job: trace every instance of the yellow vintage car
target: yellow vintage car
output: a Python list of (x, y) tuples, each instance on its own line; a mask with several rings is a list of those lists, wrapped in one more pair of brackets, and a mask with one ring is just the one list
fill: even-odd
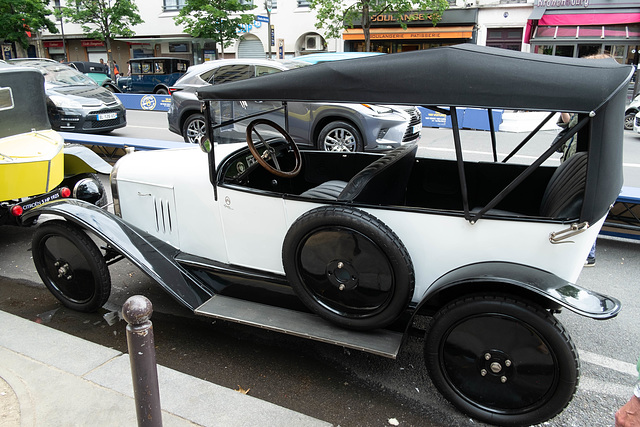
[(0, 225), (8, 224), (27, 225), (22, 223), (22, 215), (27, 211), (41, 204), (61, 198), (74, 197), (99, 205), (106, 205), (106, 196), (102, 185), (95, 173), (109, 173), (111, 167), (88, 148), (80, 146), (65, 146), (63, 137), (51, 128), (47, 114), (43, 75), (35, 69), (5, 65), (0, 67)]

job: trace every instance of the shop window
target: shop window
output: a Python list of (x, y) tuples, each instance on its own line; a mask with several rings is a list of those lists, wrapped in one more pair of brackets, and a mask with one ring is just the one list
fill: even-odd
[(575, 46), (573, 45), (557, 45), (555, 51), (555, 56), (572, 57), (574, 57)]
[(602, 53), (601, 51), (602, 45), (600, 44), (579, 44), (578, 47), (578, 57), (582, 58), (583, 57), (594, 55)]
[(188, 43), (169, 43), (169, 52), (176, 53), (184, 53), (189, 52), (189, 47)]
[(300, 8), (306, 8), (310, 7), (310, 5), (309, 1), (303, 0), (297, 0), (297, 7)]
[(553, 55), (553, 45), (539, 45), (535, 47), (535, 53), (547, 55)]
[(186, 4), (187, 0), (163, 0), (163, 11), (176, 11), (182, 9)]
[(605, 45), (604, 49), (605, 53), (610, 54), (615, 60), (621, 64), (626, 64), (627, 50), (627, 46), (623, 45)]

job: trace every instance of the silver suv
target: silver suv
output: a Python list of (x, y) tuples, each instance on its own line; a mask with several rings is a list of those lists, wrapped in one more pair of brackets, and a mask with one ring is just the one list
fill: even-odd
[[(288, 104), (288, 120), (289, 132), (297, 144), (314, 149), (330, 151), (382, 151), (419, 139), (422, 127), (420, 112), (416, 107), (406, 106), (387, 106), (363, 104), (317, 103), (292, 102)], [(283, 61), (252, 59), (233, 59), (212, 61), (190, 67), (185, 75), (178, 80), (170, 89), (172, 100), (168, 115), (169, 129), (173, 132), (182, 135), (185, 141), (191, 143), (197, 142), (197, 138), (204, 133), (205, 125), (200, 103), (195, 94), (196, 90), (204, 85), (225, 83), (312, 65), (302, 61), (290, 60)], [(244, 102), (220, 108), (246, 113), (253, 110), (263, 110), (268, 107), (265, 103)], [(224, 131), (224, 141), (233, 142), (246, 140), (243, 127), (232, 127)]]

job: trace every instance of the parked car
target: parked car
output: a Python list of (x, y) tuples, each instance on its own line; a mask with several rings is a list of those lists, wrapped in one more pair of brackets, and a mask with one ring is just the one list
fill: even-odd
[(119, 99), (110, 91), (97, 85), (95, 81), (73, 68), (49, 59), (28, 58), (9, 60), (11, 64), (38, 69), (44, 75), (44, 86), (47, 99), (47, 109), (51, 125), (55, 130), (62, 131), (92, 133), (105, 133), (126, 126), (126, 111)]
[(101, 183), (94, 174), (98, 172), (108, 174), (112, 168), (86, 147), (64, 146), (64, 141), (60, 134), (51, 129), (47, 114), (43, 74), (32, 68), (21, 68), (3, 64), (0, 68), (0, 149), (0, 225), (33, 225), (33, 218), (23, 223), (24, 214), (35, 207), (47, 202), (65, 197), (74, 197), (102, 206), (106, 204), (106, 194)]
[(169, 93), (169, 89), (188, 69), (190, 62), (184, 59), (161, 57), (149, 57), (147, 58), (137, 58), (129, 60), (129, 74), (125, 77), (118, 78), (118, 88), (124, 93), (142, 93), (157, 94), (161, 95)]
[[(394, 358), (415, 327), (427, 328), (423, 355), (434, 384), (455, 407), (484, 422), (501, 425), (538, 425), (563, 411), (576, 392), (580, 370), (577, 348), (555, 314), (565, 308), (588, 318), (609, 319), (620, 313), (620, 301), (576, 285), (588, 253), (622, 185), (623, 130), (619, 125), (632, 68), (607, 61), (544, 56), (466, 44), (350, 61), (326, 63), (198, 89), (197, 96), (203, 102), (208, 134), (197, 147), (131, 153), (119, 159), (111, 176), (115, 215), (80, 201), (54, 202), (34, 209), (28, 215), (51, 214), (59, 218), (40, 225), (33, 234), (33, 261), (43, 282), (64, 305), (79, 310), (96, 310), (108, 300), (111, 284), (107, 264), (121, 255), (143, 270), (179, 302), (197, 314), (268, 329)], [(232, 119), (249, 121), (244, 144), (218, 144), (218, 138), (230, 124), (215, 103), (244, 101), (269, 103), (278, 100), (285, 113), (292, 102), (319, 102), (424, 105), (451, 117), (454, 159), (418, 156), (416, 143), (405, 144), (384, 153), (339, 153), (299, 149), (286, 127), (270, 120), (271, 111)], [(458, 126), (458, 106), (491, 109), (550, 111), (538, 129), (560, 111), (578, 113), (578, 123), (558, 140), (528, 148), (539, 153), (535, 159), (515, 155), (534, 135), (529, 135), (507, 156), (499, 155), (495, 134), (486, 136), (495, 160), (473, 161)], [(577, 133), (577, 153), (559, 166), (547, 165), (558, 148)], [(62, 258), (71, 270), (79, 262), (87, 273), (82, 283), (58, 274), (54, 264)]]
[(120, 92), (116, 84), (109, 76), (109, 70), (108, 65), (95, 62), (75, 61), (70, 62), (65, 62), (64, 64), (69, 66), (86, 75), (96, 82), (100, 86), (104, 87), (112, 92), (116, 93)]
[(624, 129), (627, 130), (632, 130), (634, 126), (634, 120), (637, 113), (640, 112), (640, 94), (638, 94), (631, 103), (627, 106), (625, 110)]
[(633, 127), (633, 131), (637, 133), (640, 133), (640, 112), (634, 116)]
[[(296, 143), (304, 147), (330, 151), (378, 151), (387, 150), (419, 139), (422, 128), (420, 111), (412, 106), (386, 106), (374, 104), (349, 104), (322, 102), (290, 102), (288, 106), (289, 131)], [(171, 88), (172, 100), (168, 114), (169, 129), (173, 132), (182, 135), (185, 142), (194, 143), (204, 134), (204, 117), (201, 111), (201, 103), (196, 96), (196, 90), (209, 85), (216, 85), (308, 66), (307, 62), (291, 60), (282, 61), (253, 59), (214, 60), (193, 67)], [(256, 113), (273, 108), (273, 102), (256, 102), (245, 100), (241, 102), (228, 102), (217, 104), (218, 108), (225, 111), (225, 120), (233, 119), (237, 115)], [(222, 134), (227, 142), (237, 142), (245, 139), (246, 120), (227, 126)], [(282, 122), (284, 118), (281, 112), (273, 112), (270, 119)]]

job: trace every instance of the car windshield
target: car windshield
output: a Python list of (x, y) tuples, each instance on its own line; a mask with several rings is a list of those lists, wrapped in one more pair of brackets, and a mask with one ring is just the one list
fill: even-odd
[(43, 74), (47, 85), (54, 86), (66, 86), (89, 85), (95, 85), (94, 81), (85, 75), (67, 66), (55, 64), (51, 65), (41, 66), (38, 67)]

